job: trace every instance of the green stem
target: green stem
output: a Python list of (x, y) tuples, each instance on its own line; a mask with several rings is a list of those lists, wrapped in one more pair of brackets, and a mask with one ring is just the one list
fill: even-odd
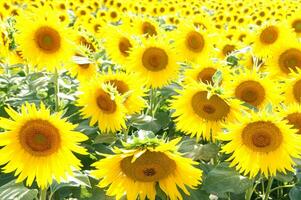
[(40, 189), (40, 196), (39, 200), (47, 200), (47, 188), (43, 188), (45, 189)]
[(268, 178), (268, 183), (266, 189), (266, 191), (263, 196), (263, 200), (268, 200), (270, 194), (271, 188), (273, 182), (273, 178), (271, 177)]
[(60, 108), (59, 90), (59, 74), (56, 68), (55, 71), (53, 79), (54, 83), (54, 88), (55, 92), (54, 90), (55, 100), (55, 111), (58, 112)]
[(259, 183), (255, 183), (254, 185), (254, 179), (252, 179), (252, 186), (246, 190), (246, 195), (245, 199), (247, 200), (251, 200), (251, 198), (255, 189), (258, 184)]
[(287, 188), (294, 187), (294, 185), (281, 185), (283, 186), (278, 186), (270, 190), (270, 194), (271, 193), (275, 191), (283, 188)]
[(124, 135), (124, 141), (127, 142), (128, 136), (128, 128), (124, 129), (123, 133)]

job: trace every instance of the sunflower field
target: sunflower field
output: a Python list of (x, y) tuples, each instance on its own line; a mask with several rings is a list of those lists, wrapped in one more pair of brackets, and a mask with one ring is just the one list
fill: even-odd
[(301, 200), (301, 0), (81, 0), (0, 0), (0, 200), (290, 200)]

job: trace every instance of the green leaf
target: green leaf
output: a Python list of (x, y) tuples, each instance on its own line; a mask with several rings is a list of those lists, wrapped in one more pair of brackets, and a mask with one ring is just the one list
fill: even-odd
[(290, 200), (300, 200), (301, 198), (301, 188), (300, 186), (296, 186), (294, 187), (290, 190), (289, 195)]
[(25, 187), (22, 183), (15, 183), (15, 180), (14, 180), (0, 187), (0, 199), (11, 200), (32, 200), (36, 199), (38, 194), (38, 190), (34, 189), (30, 189)]
[(237, 194), (243, 193), (244, 191), (250, 187), (252, 187), (252, 181), (245, 177), (240, 175), (239, 173), (232, 168), (229, 168), (228, 164), (226, 163), (221, 163), (208, 173), (203, 183), (203, 187), (202, 188), (206, 190), (208, 193), (212, 193), (218, 195), (219, 197), (224, 196), (225, 196), (225, 193), (230, 192)]
[(289, 182), (293, 180), (294, 178), (294, 173), (292, 172), (287, 172), (286, 174), (278, 172), (275, 177), (276, 180), (283, 182)]
[(215, 144), (211, 143), (210, 143), (203, 145), (199, 145), (199, 147), (193, 151), (195, 155), (192, 157), (196, 160), (199, 160), (210, 161), (211, 158), (215, 158), (217, 155), (219, 151), (219, 147)]
[(94, 140), (94, 144), (105, 143), (105, 144), (109, 144), (113, 143), (116, 139), (116, 135), (112, 134), (99, 134), (101, 135), (97, 135)]

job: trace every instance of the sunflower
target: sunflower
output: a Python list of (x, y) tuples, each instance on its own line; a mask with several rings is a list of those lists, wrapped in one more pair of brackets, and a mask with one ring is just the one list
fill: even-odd
[(93, 79), (93, 77), (96, 77), (97, 73), (97, 64), (92, 62), (92, 61), (85, 57), (76, 55), (76, 56), (73, 57), (73, 61), (75, 61), (67, 67), (69, 70), (70, 75), (74, 77), (76, 76), (79, 81), (87, 81)]
[(285, 102), (289, 104), (290, 103), (301, 103), (301, 69), (297, 68), (296, 72), (294, 71), (293, 71), (288, 75), (289, 76), (284, 78), (285, 81), (281, 88), (283, 93), (284, 93)]
[(228, 36), (225, 34), (220, 34), (216, 44), (217, 49), (219, 50), (218, 57), (218, 58), (223, 59), (227, 58), (232, 53), (243, 48), (243, 44), (239, 41), (234, 38), (230, 39), (226, 37)]
[(99, 76), (105, 84), (106, 83), (110, 84), (115, 87), (119, 94), (125, 96), (124, 102), (123, 102), (127, 110), (127, 114), (131, 114), (138, 113), (145, 107), (146, 107), (146, 102), (143, 97), (145, 96), (145, 92), (144, 85), (142, 81), (138, 81), (141, 79), (135, 74), (120, 71), (113, 73), (110, 69), (108, 73), (104, 73)]
[(261, 108), (265, 107), (269, 103), (277, 104), (281, 102), (282, 99), (280, 95), (280, 88), (276, 86), (278, 86), (277, 82), (267, 75), (264, 76), (263, 74), (254, 70), (248, 70), (243, 73), (241, 69), (239, 73), (234, 74), (231, 76), (231, 80), (225, 83), (225, 87), (230, 96), (233, 96), (242, 101), (257, 108)]
[(221, 134), (218, 138), (223, 141), (229, 142), (222, 147), (222, 152), (226, 153), (231, 155), (228, 160), (231, 161), (230, 167), (236, 166), (236, 169), (241, 173), (250, 177), (254, 177), (259, 173), (267, 177), (270, 176), (275, 176), (277, 171), (286, 173), (286, 170), (293, 171), (294, 162), (291, 157), (300, 158), (301, 136), (297, 134), (297, 130), (292, 128), (292, 126), (287, 124), (287, 120), (282, 120), (280, 116), (276, 113), (270, 113), (266, 111), (262, 111), (257, 113), (253, 112), (240, 117), (240, 122), (232, 123), (227, 125), (228, 132)]
[(215, 44), (215, 40), (214, 37), (204, 30), (199, 27), (195, 27), (193, 23), (189, 23), (189, 21), (185, 21), (178, 26), (177, 33), (171, 33), (177, 36), (174, 36), (174, 37), (176, 49), (179, 51), (179, 55), (181, 56), (181, 60), (186, 61), (196, 61), (204, 59), (202, 58), (206, 58), (212, 53), (213, 45)]
[(272, 52), (273, 52), (275, 47), (279, 44), (284, 41), (287, 42), (292, 42), (292, 38), (294, 38), (294, 34), (290, 30), (287, 24), (278, 22), (278, 23), (269, 22), (267, 23), (262, 25), (259, 29), (255, 31), (254, 36), (254, 37), (249, 39), (253, 41), (253, 51), (256, 55), (257, 56), (263, 58), (270, 57)]
[[(191, 69), (187, 69), (184, 74), (184, 82), (187, 83), (191, 82), (191, 81), (207, 83), (214, 85), (213, 78), (214, 75), (218, 72), (220, 72), (222, 75), (222, 79), (224, 79), (228, 77), (229, 75), (229, 71), (220, 64), (222, 63), (215, 61), (209, 59), (211, 58), (208, 58), (201, 62), (193, 64)], [(220, 84), (222, 83), (221, 81)]]
[(133, 46), (134, 43), (132, 38), (131, 37), (132, 33), (131, 35), (130, 29), (128, 25), (124, 25), (116, 27), (116, 26), (109, 25), (104, 28), (103, 32), (103, 36), (105, 40), (104, 46), (109, 56), (113, 61), (114, 62), (124, 67), (128, 61), (129, 56), (130, 54), (130, 50)]
[(79, 170), (81, 166), (80, 160), (74, 156), (73, 152), (81, 154), (87, 154), (86, 150), (82, 147), (79, 146), (79, 143), (88, 139), (84, 134), (73, 131), (76, 126), (66, 121), (66, 119), (61, 119), (62, 113), (50, 114), (50, 111), (42, 104), (40, 105), (40, 109), (38, 110), (35, 105), (26, 103), (27, 104), (22, 105), (21, 113), (17, 112), (10, 107), (5, 109), (11, 118), (12, 119), (0, 118), (0, 127), (7, 130), (7, 131), (0, 133), (0, 145), (2, 148), (0, 149), (1, 157), (0, 161), (1, 165), (6, 165), (2, 168), (4, 173), (10, 173), (15, 171), (15, 176), (18, 176), (16, 182), (21, 182), (27, 178), (26, 185), (31, 186), (35, 178), (35, 180), (40, 188), (47, 188), (52, 182), (54, 177), (56, 181), (60, 181), (62, 178), (66, 179), (67, 175), (72, 175), (72, 170), (75, 169)]
[(183, 199), (179, 190), (180, 188), (184, 193), (189, 195), (187, 188), (195, 188), (201, 181), (202, 171), (194, 167), (197, 163), (188, 158), (182, 157), (180, 153), (177, 151), (178, 147), (176, 146), (180, 139), (180, 138), (167, 142), (161, 141), (151, 146), (146, 146), (130, 149), (124, 149), (114, 148), (114, 155), (107, 155), (102, 159), (93, 164), (97, 169), (91, 172), (96, 177), (101, 179), (98, 186), (102, 188), (109, 186), (106, 194), (110, 196), (116, 196), (117, 200), (121, 199), (125, 195), (128, 200), (135, 200), (139, 197), (142, 200), (146, 199), (155, 200), (157, 184), (171, 200)]
[(287, 75), (288, 74), (292, 71), (296, 72), (297, 68), (301, 68), (301, 46), (299, 42), (295, 39), (294, 41), (287, 41), (286, 43), (282, 43), (277, 46), (273, 51), (273, 52), (270, 56), (265, 62), (267, 65), (272, 67), (274, 68), (267, 69), (270, 71), (275, 74), (283, 75)]
[(282, 106), (279, 111), (282, 118), (288, 121), (288, 124), (293, 125), (294, 128), (298, 130), (297, 134), (301, 135), (301, 105), (297, 103), (291, 103), (293, 104), (288, 104), (288, 106)]
[(132, 21), (133, 28), (133, 32), (137, 34), (135, 35), (142, 35), (146, 37), (154, 37), (160, 34), (162, 31), (159, 26), (159, 23), (152, 19), (153, 18), (147, 17), (135, 17), (132, 19), (133, 23)]
[(207, 140), (215, 140), (215, 136), (221, 131), (222, 124), (234, 120), (236, 114), (241, 108), (241, 102), (237, 100), (231, 98), (223, 94), (220, 94), (220, 88), (215, 89), (212, 86), (201, 83), (192, 83), (185, 86), (182, 90), (178, 91), (179, 95), (174, 97), (174, 98), (171, 102), (170, 108), (175, 110), (172, 115), (175, 119), (177, 129), (184, 132), (185, 134), (189, 134), (193, 137), (196, 136), (197, 142), (201, 137)]
[(75, 52), (75, 47), (73, 44), (74, 33), (69, 29), (64, 27), (64, 24), (62, 24), (54, 11), (50, 8), (41, 8), (33, 14), (25, 13), (17, 19), (16, 26), (17, 29), (16, 40), (18, 44), (18, 49), (21, 53), (24, 59), (26, 59), (30, 64), (35, 65), (40, 69), (43, 69), (44, 67), (50, 71), (54, 71), (55, 68), (59, 68), (63, 66), (63, 65), (72, 61), (72, 57)]
[(129, 60), (129, 64), (127, 65), (127, 69), (133, 72), (137, 73), (146, 81), (146, 85), (150, 87), (157, 88), (163, 87), (168, 84), (173, 80), (177, 78), (179, 67), (176, 62), (176, 55), (175, 51), (167, 41), (163, 38), (150, 37), (146, 39), (142, 38), (142, 44), (135, 43), (130, 54)]
[(83, 107), (81, 111), (85, 118), (91, 117), (90, 122), (90, 126), (93, 126), (98, 121), (98, 126), (101, 131), (105, 133), (108, 132), (115, 132), (120, 130), (126, 127), (125, 121), (126, 117), (126, 109), (123, 104), (123, 99), (112, 85), (104, 83), (100, 78), (96, 78), (87, 82), (83, 82), (80, 86), (80, 90), (79, 88), (80, 93), (78, 101), (78, 105)]
[(288, 23), (290, 27), (290, 29), (291, 27), (300, 39), (301, 35), (301, 17), (300, 10), (296, 11), (290, 18), (289, 16)]

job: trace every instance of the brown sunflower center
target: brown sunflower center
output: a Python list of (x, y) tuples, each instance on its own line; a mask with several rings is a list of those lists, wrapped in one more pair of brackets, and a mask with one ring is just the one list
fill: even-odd
[(205, 45), (205, 41), (203, 36), (199, 33), (195, 31), (192, 31), (188, 33), (186, 39), (186, 45), (188, 49), (194, 52), (196, 52), (198, 53), (202, 51)]
[(142, 30), (143, 34), (145, 34), (149, 36), (153, 36), (158, 34), (157, 33), (155, 26), (148, 22), (143, 22), (142, 26)]
[(145, 50), (142, 57), (142, 62), (144, 67), (151, 71), (156, 72), (165, 69), (168, 64), (168, 56), (166, 52), (163, 49), (155, 47), (150, 47)]
[(301, 80), (298, 80), (293, 86), (293, 93), (294, 97), (297, 102), (301, 102)]
[(153, 182), (158, 181), (166, 177), (174, 171), (176, 167), (176, 163), (163, 153), (159, 152), (155, 152), (147, 151), (139, 157), (136, 161), (132, 163), (131, 161), (133, 157), (134, 156), (127, 157), (122, 160), (120, 164), (122, 170), (124, 174), (135, 181), (148, 182)]
[(268, 121), (256, 121), (258, 122), (253, 122), (246, 125), (243, 130), (242, 133), (242, 139), (244, 144), (250, 148), (256, 151), (261, 152), (270, 152), (276, 150), (280, 145), (282, 141), (282, 135), (279, 128), (273, 123)]
[(291, 69), (295, 71), (296, 71), (296, 68), (301, 68), (301, 52), (300, 50), (295, 48), (291, 48), (283, 52), (280, 56), (278, 61), (281, 69), (284, 72), (288, 74), (288, 72), (289, 74)]
[(233, 45), (232, 45), (226, 44), (228, 45), (225, 45), (222, 51), (224, 56), (227, 56), (228, 55), (235, 50), (235, 46)]
[(263, 87), (259, 82), (253, 81), (245, 81), (241, 83), (240, 83), (235, 90), (235, 96), (239, 99), (254, 106), (258, 106), (259, 105), (264, 101), (265, 97), (265, 91)]
[(299, 19), (295, 20), (292, 24), (293, 29), (294, 27), (295, 32), (300, 33), (301, 33), (301, 19)]
[(52, 124), (45, 120), (30, 120), (24, 124), (20, 130), (19, 135), (19, 137), (21, 144), (25, 149), (27, 151), (32, 154), (36, 156), (46, 156), (51, 154), (58, 150), (58, 149), (60, 145), (60, 137), (59, 130), (54, 126)]
[(121, 94), (123, 94), (129, 91), (129, 89), (128, 85), (124, 82), (120, 80), (111, 80), (107, 82), (116, 87), (117, 91)]
[(88, 69), (90, 67), (90, 63), (85, 63), (83, 64), (78, 64), (79, 67), (83, 69)]
[(266, 28), (261, 32), (260, 37), (260, 41), (265, 44), (273, 44), (278, 38), (279, 32), (277, 27), (273, 26), (270, 26)]
[(44, 27), (40, 27), (35, 33), (35, 40), (36, 44), (40, 49), (46, 53), (52, 53), (56, 52), (60, 49), (61, 45), (61, 39), (60, 34), (56, 30), (52, 28), (47, 26), (42, 26)]
[(206, 91), (202, 91), (197, 93), (193, 96), (191, 101), (191, 105), (195, 113), (202, 118), (207, 119), (205, 120), (216, 121), (221, 120), (226, 117), (229, 113), (230, 112), (230, 108), (228, 104), (222, 99), (219, 96), (215, 95), (211, 96), (208, 100), (207, 97), (207, 93)]
[(209, 68), (205, 68), (200, 72), (199, 73), (197, 77), (197, 80), (202, 81), (204, 83), (208, 83), (213, 84), (213, 82), (212, 78), (215, 73), (216, 73), (216, 69), (215, 68), (207, 67)]
[(129, 51), (132, 46), (130, 42), (127, 38), (124, 37), (120, 39), (119, 44), (119, 50), (123, 56), (128, 57), (129, 55)]
[(116, 110), (116, 105), (115, 101), (111, 99), (110, 95), (106, 93), (102, 93), (97, 97), (96, 101), (99, 108), (105, 113), (110, 114), (115, 112)]
[(295, 112), (296, 113), (292, 113), (288, 115), (287, 115), (286, 119), (290, 122), (288, 123), (294, 126), (294, 128), (298, 129), (298, 130), (297, 134), (301, 134), (301, 113)]

